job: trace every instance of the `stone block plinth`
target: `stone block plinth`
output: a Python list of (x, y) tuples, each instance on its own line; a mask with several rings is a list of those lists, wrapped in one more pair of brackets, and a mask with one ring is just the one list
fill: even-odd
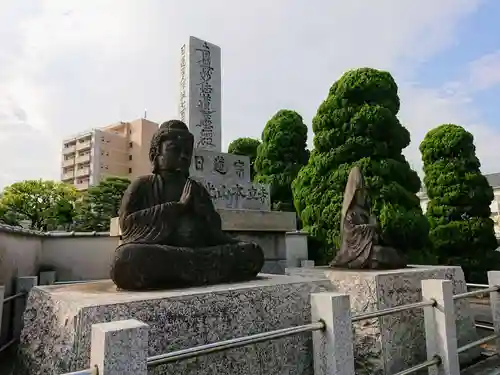
[[(467, 291), (465, 279), (461, 267), (445, 266), (413, 266), (405, 269), (393, 270), (344, 270), (325, 267), (303, 268), (287, 268), (286, 274), (295, 276), (322, 277), (330, 281), (335, 292), (349, 294), (353, 319), (359, 314), (422, 301), (422, 280), (433, 279), (452, 280), (453, 294), (459, 294)], [(361, 375), (391, 375), (427, 360), (423, 309), (419, 308), (382, 317), (365, 320), (354, 323), (355, 335), (355, 346), (356, 374)], [(459, 347), (478, 339), (471, 310), (467, 300), (462, 299), (455, 302), (456, 326)], [(469, 363), (479, 356), (481, 350), (477, 348), (460, 354), (461, 364)]]
[[(330, 282), (313, 278), (294, 277), (261, 274), (258, 279), (249, 282), (165, 291), (143, 292), (117, 291), (115, 286), (108, 280), (83, 284), (35, 287), (31, 292), (24, 318), (24, 325), (19, 346), (18, 375), (60, 374), (90, 368), (92, 324), (135, 319), (148, 325), (149, 344), (148, 353), (152, 356), (228, 339), (311, 323), (311, 293), (327, 291), (331, 286)], [(313, 375), (312, 334), (302, 334), (160, 366), (148, 370), (150, 374), (192, 374), (219, 375), (240, 374), (257, 375), (292, 374)]]

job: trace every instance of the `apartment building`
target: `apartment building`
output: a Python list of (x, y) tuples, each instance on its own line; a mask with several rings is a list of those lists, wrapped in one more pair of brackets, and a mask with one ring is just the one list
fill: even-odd
[(61, 181), (73, 185), (79, 190), (85, 190), (90, 186), (95, 185), (108, 176), (126, 177), (132, 180), (138, 176), (150, 173), (151, 169), (148, 153), (151, 139), (159, 125), (154, 122), (142, 118), (129, 122), (121, 122), (104, 127), (84, 132), (63, 140)]

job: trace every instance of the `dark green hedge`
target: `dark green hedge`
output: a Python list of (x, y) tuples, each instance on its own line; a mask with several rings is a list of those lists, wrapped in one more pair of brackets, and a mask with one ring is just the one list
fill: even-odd
[(289, 211), (294, 211), (293, 200), (291, 185), (301, 168), (307, 163), (309, 156), (308, 150), (306, 149), (308, 128), (303, 122), (302, 118), (297, 112), (290, 110), (279, 110), (267, 123), (262, 134), (262, 144), (258, 147), (255, 165), (256, 174), (255, 181), (262, 183), (269, 184), (271, 191), (271, 199), (274, 210)]
[(331, 88), (327, 99), (321, 104), (313, 121), (314, 149), (307, 165), (300, 172), (293, 184), (294, 202), (305, 229), (314, 237), (312, 243), (317, 245), (314, 256), (316, 261), (323, 264), (331, 260), (339, 246), (340, 238), (339, 222), (343, 195), (349, 172), (354, 165), (358, 165), (364, 174), (374, 213), (378, 218), (382, 229), (381, 240), (383, 244), (397, 248), (406, 253), (423, 248), (426, 244), (428, 236), (428, 224), (421, 210), (419, 199), (416, 195), (420, 188), (420, 178), (411, 168), (402, 154), (402, 150), (410, 144), (410, 135), (406, 128), (402, 126), (396, 116), (400, 105), (397, 86), (390, 73), (368, 68), (363, 68), (346, 72)]
[(473, 136), (462, 127), (451, 124), (446, 124), (429, 131), (420, 145), (425, 175), (424, 181), (429, 199), (426, 213), (431, 227), (429, 238), (433, 246), (433, 251), (440, 264), (462, 265), (468, 282), (486, 282), (486, 271), (498, 265), (496, 249), (497, 243), (494, 233), (494, 225), (491, 219), (490, 204), (494, 197), (492, 188), (480, 171), (480, 162), (476, 156)]
[(253, 180), (255, 174), (255, 170), (254, 165), (257, 154), (257, 149), (261, 142), (257, 139), (245, 137), (241, 137), (243, 138), (238, 138), (231, 142), (228, 147), (228, 153), (232, 153), (232, 154), (248, 156), (250, 159), (250, 166), (251, 180)]

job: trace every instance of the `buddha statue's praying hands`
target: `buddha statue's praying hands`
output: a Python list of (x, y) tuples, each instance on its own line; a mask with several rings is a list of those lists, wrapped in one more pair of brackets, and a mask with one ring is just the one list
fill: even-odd
[(111, 278), (120, 290), (145, 290), (177, 288), (248, 280), (254, 278), (262, 268), (264, 260), (263, 251), (257, 244), (238, 241), (222, 231), (220, 217), (215, 208), (207, 191), (201, 183), (189, 177), (189, 169), (192, 158), (194, 137), (182, 121), (172, 120), (162, 124), (152, 138), (149, 156), (153, 169), (153, 174), (140, 177), (131, 183), (123, 197), (119, 215), (119, 222), (122, 233), (122, 244), (117, 247), (111, 271)]
[(353, 167), (350, 172), (344, 194), (341, 216), (340, 234), (341, 236), (341, 245), (339, 250), (330, 265), (332, 267), (355, 269), (389, 269), (406, 268), (406, 263), (403, 257), (399, 255), (397, 250), (391, 247), (381, 246), (379, 242), (379, 229), (377, 221), (370, 211), (370, 206), (362, 173), (358, 167)]

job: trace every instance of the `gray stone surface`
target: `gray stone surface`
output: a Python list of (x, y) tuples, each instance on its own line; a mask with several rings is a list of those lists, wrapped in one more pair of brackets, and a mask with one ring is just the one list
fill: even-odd
[(218, 152), (195, 148), (193, 154), (193, 160), (190, 169), (190, 175), (196, 177), (203, 177), (212, 180), (222, 180), (234, 183), (246, 183), (251, 181), (250, 170), (250, 158), (247, 156), (238, 155), (227, 153)]
[[(19, 375), (59, 374), (89, 367), (91, 324), (134, 318), (149, 325), (149, 356), (227, 339), (305, 324), (311, 321), (310, 293), (327, 291), (331, 286), (330, 281), (311, 278), (265, 275), (261, 274), (259, 279), (249, 282), (188, 289), (152, 292), (117, 292), (111, 281), (75, 285), (35, 287), (29, 297), (19, 351)], [(205, 375), (276, 375), (313, 375), (312, 339), (310, 334), (304, 334), (249, 346), (167, 365), (151, 370), (149, 374), (200, 374), (202, 368)]]
[(198, 181), (207, 189), (214, 205), (217, 209), (237, 209), (256, 210), (271, 211), (271, 206), (270, 188), (269, 185), (249, 182), (243, 182), (225, 181), (222, 179), (211, 179), (193, 176)]
[(90, 357), (91, 365), (97, 367), (99, 373), (107, 375), (147, 375), (148, 343), (148, 334), (149, 328), (147, 324), (134, 319), (129, 319), (105, 323), (101, 323), (93, 325), (91, 331), (91, 352)]
[(285, 233), (286, 253), (287, 267), (300, 267), (303, 260), (308, 260), (308, 236), (307, 232), (295, 231)]
[[(327, 267), (303, 268), (287, 268), (286, 274), (298, 276), (315, 277), (324, 277), (332, 283), (334, 291), (350, 295), (353, 316), (358, 314), (421, 301), (422, 297), (421, 281), (427, 279), (443, 279), (453, 281), (453, 294), (459, 294), (467, 291), (463, 272), (460, 267), (446, 266), (414, 266), (410, 268), (395, 270), (377, 270), (357, 271), (332, 269)], [(423, 309), (414, 309), (404, 312), (354, 323), (355, 333), (355, 352), (357, 375), (390, 375), (426, 360), (426, 351)], [(458, 347), (478, 339), (471, 310), (467, 300), (456, 301), (455, 309), (457, 325)], [(463, 353), (460, 357), (462, 365), (468, 363), (479, 356), (479, 348)]]
[(349, 297), (348, 295), (337, 293), (320, 293), (311, 295), (311, 313), (313, 321), (322, 320), (325, 325), (324, 331), (313, 331), (314, 375), (328, 375), (332, 374), (347, 375), (355, 375), (353, 344), (353, 335)]
[(465, 369), (460, 372), (461, 375), (500, 375), (500, 357), (495, 356), (484, 360), (476, 364)]
[(180, 92), (179, 115), (180, 120), (186, 123), (195, 138), (194, 147), (221, 152), (222, 89), (221, 80), (222, 72), (220, 47), (190, 35), (188, 42), (181, 47), (180, 78)]

